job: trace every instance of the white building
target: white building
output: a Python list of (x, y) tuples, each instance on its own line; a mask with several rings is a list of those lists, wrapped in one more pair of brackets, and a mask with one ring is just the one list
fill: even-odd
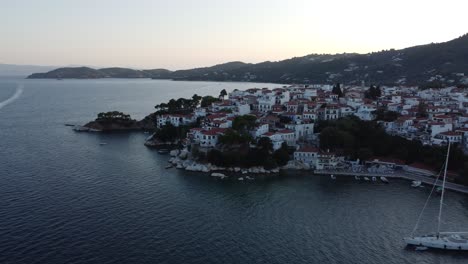
[(269, 124), (265, 123), (260, 123), (262, 124), (258, 124), (251, 132), (252, 136), (255, 138), (262, 136), (260, 135), (266, 134), (269, 130)]
[(163, 115), (157, 116), (156, 121), (156, 126), (159, 128), (169, 123), (176, 127), (178, 127), (181, 125), (186, 125), (192, 123), (196, 121), (195, 115), (170, 114), (165, 114)]
[(319, 152), (319, 149), (314, 147), (307, 146), (301, 148), (294, 152), (294, 160), (299, 161), (300, 161), (305, 164), (309, 164), (308, 165), (313, 168), (316, 167), (317, 160)]
[(314, 123), (300, 122), (301, 121), (294, 123), (285, 125), (286, 128), (294, 131), (295, 133), (295, 140), (305, 139), (313, 135), (314, 131)]

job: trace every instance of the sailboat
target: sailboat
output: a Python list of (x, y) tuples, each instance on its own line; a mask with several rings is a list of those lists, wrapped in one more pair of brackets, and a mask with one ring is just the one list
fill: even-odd
[(413, 236), (417, 228), (422, 215), (427, 204), (431, 196), (435, 189), (438, 178), (436, 180), (433, 187), (431, 192), (419, 216), (416, 224), (414, 228), (410, 237), (405, 237), (404, 240), (407, 244), (419, 247), (423, 247), (440, 249), (449, 250), (468, 250), (468, 232), (441, 232), (440, 230), (442, 214), (444, 194), (445, 188), (447, 169), (449, 157), (450, 145), (450, 141), (448, 144), (448, 149), (445, 164), (441, 192), (439, 209), (437, 229), (436, 233), (420, 236)]

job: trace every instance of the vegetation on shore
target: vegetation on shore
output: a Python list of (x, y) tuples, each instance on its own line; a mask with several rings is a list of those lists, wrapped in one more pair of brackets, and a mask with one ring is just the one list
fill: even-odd
[(245, 167), (262, 166), (266, 169), (272, 169), (277, 167), (286, 165), (289, 159), (289, 150), (287, 145), (283, 144), (280, 149), (274, 151), (272, 141), (268, 138), (262, 137), (255, 141), (249, 132), (256, 124), (256, 117), (251, 115), (238, 116), (234, 119), (232, 127), (225, 132), (224, 135), (219, 136), (219, 145), (215, 148), (210, 150), (206, 153), (201, 151), (197, 148), (192, 149), (192, 155), (200, 161), (214, 164), (218, 166), (229, 167)]
[[(369, 160), (373, 157), (388, 157), (397, 159), (402, 161), (406, 164), (411, 164), (416, 162), (424, 164), (432, 168), (437, 171), (441, 168), (445, 160), (447, 150), (445, 146), (427, 146), (416, 140), (408, 140), (402, 137), (389, 135), (385, 131), (377, 122), (371, 121), (363, 121), (356, 117), (348, 117), (332, 121), (319, 121), (316, 132), (320, 132), (320, 149), (327, 150), (336, 151), (341, 153), (351, 159)], [(457, 181), (468, 185), (468, 156), (465, 155), (460, 148), (453, 146), (451, 150), (449, 164), (449, 170), (455, 171), (459, 174)]]
[(142, 129), (141, 124), (137, 121), (131, 118), (131, 116), (118, 111), (111, 111), (109, 112), (102, 112), (98, 114), (95, 120), (84, 125), (86, 127), (100, 131), (107, 132), (115, 131), (132, 130), (138, 130)]
[(161, 103), (155, 106), (156, 112), (154, 113), (160, 115), (165, 114), (191, 114), (199, 106), (204, 107), (208, 107), (214, 102), (220, 101), (220, 99), (212, 96), (201, 96), (194, 94), (191, 99), (184, 98), (172, 99), (165, 103)]

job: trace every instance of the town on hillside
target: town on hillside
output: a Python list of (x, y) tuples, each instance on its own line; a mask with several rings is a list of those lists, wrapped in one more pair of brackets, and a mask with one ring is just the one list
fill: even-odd
[[(403, 139), (392, 144), (409, 145), (403, 142), (418, 142), (420, 148), (430, 148), (446, 146), (447, 142), (454, 143), (462, 154), (468, 149), (468, 104), (467, 89), (452, 87), (438, 89), (421, 89), (417, 87), (357, 86), (336, 85), (294, 85), (271, 89), (265, 88), (255, 88), (244, 90), (235, 90), (227, 94), (224, 89), (218, 97), (201, 97), (196, 95), (191, 99), (181, 99), (156, 106), (158, 110), (155, 119), (156, 125), (161, 133), (169, 126), (177, 128), (183, 126), (188, 128), (180, 133), (180, 140), (192, 156), (197, 159), (224, 166), (241, 165), (247, 166), (262, 165), (271, 167), (280, 166), (293, 162), (307, 168), (318, 170), (337, 169), (352, 169), (358, 171), (363, 169), (360, 164), (373, 165), (373, 169), (385, 169), (399, 166), (407, 170), (433, 175), (438, 169), (427, 164), (439, 165), (436, 160), (422, 160), (412, 155), (421, 150), (403, 150), (409, 153), (392, 158), (383, 152), (378, 155), (379, 150), (388, 146), (369, 146), (381, 143), (378, 137), (373, 143), (365, 143), (366, 138), (373, 137), (367, 132), (339, 131), (340, 127), (353, 126), (349, 122), (373, 123), (386, 133), (385, 137)], [(324, 125), (334, 124), (344, 141), (340, 144), (336, 143), (332, 135), (319, 135), (322, 133), (334, 133), (331, 129), (323, 129)], [(251, 163), (243, 164), (239, 157), (249, 160), (254, 159), (261, 159), (260, 164)], [(348, 120), (346, 124), (332, 123), (340, 120)], [(345, 135), (353, 133), (354, 137), (347, 140)], [(229, 152), (236, 151), (231, 155), (222, 155)], [(359, 145), (355, 151), (351, 150), (355, 145)]]

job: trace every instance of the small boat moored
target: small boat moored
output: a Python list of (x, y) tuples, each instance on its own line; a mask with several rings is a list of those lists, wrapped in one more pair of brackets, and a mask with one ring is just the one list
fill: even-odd
[(366, 181), (370, 181), (371, 180), (367, 177), (364, 177), (365, 182)]
[(211, 177), (217, 177), (223, 179), (227, 177), (227, 176), (222, 173), (219, 173), (215, 172), (211, 174)]
[(165, 154), (169, 153), (169, 150), (167, 149), (162, 149), (158, 150), (158, 153), (161, 154)]
[(414, 249), (417, 251), (424, 251), (428, 249), (427, 247), (423, 246), (418, 246)]
[(416, 187), (420, 187), (422, 184), (422, 182), (420, 181), (413, 181), (411, 185), (411, 187), (416, 188)]
[(372, 177), (372, 181), (374, 182), (378, 180), (377, 179), (374, 175), (374, 177)]
[(335, 177), (332, 173), (330, 176), (331, 179), (336, 180), (336, 175)]
[(381, 178), (380, 176), (380, 180), (385, 183), (389, 183), (388, 179), (386, 177), (382, 176)]

